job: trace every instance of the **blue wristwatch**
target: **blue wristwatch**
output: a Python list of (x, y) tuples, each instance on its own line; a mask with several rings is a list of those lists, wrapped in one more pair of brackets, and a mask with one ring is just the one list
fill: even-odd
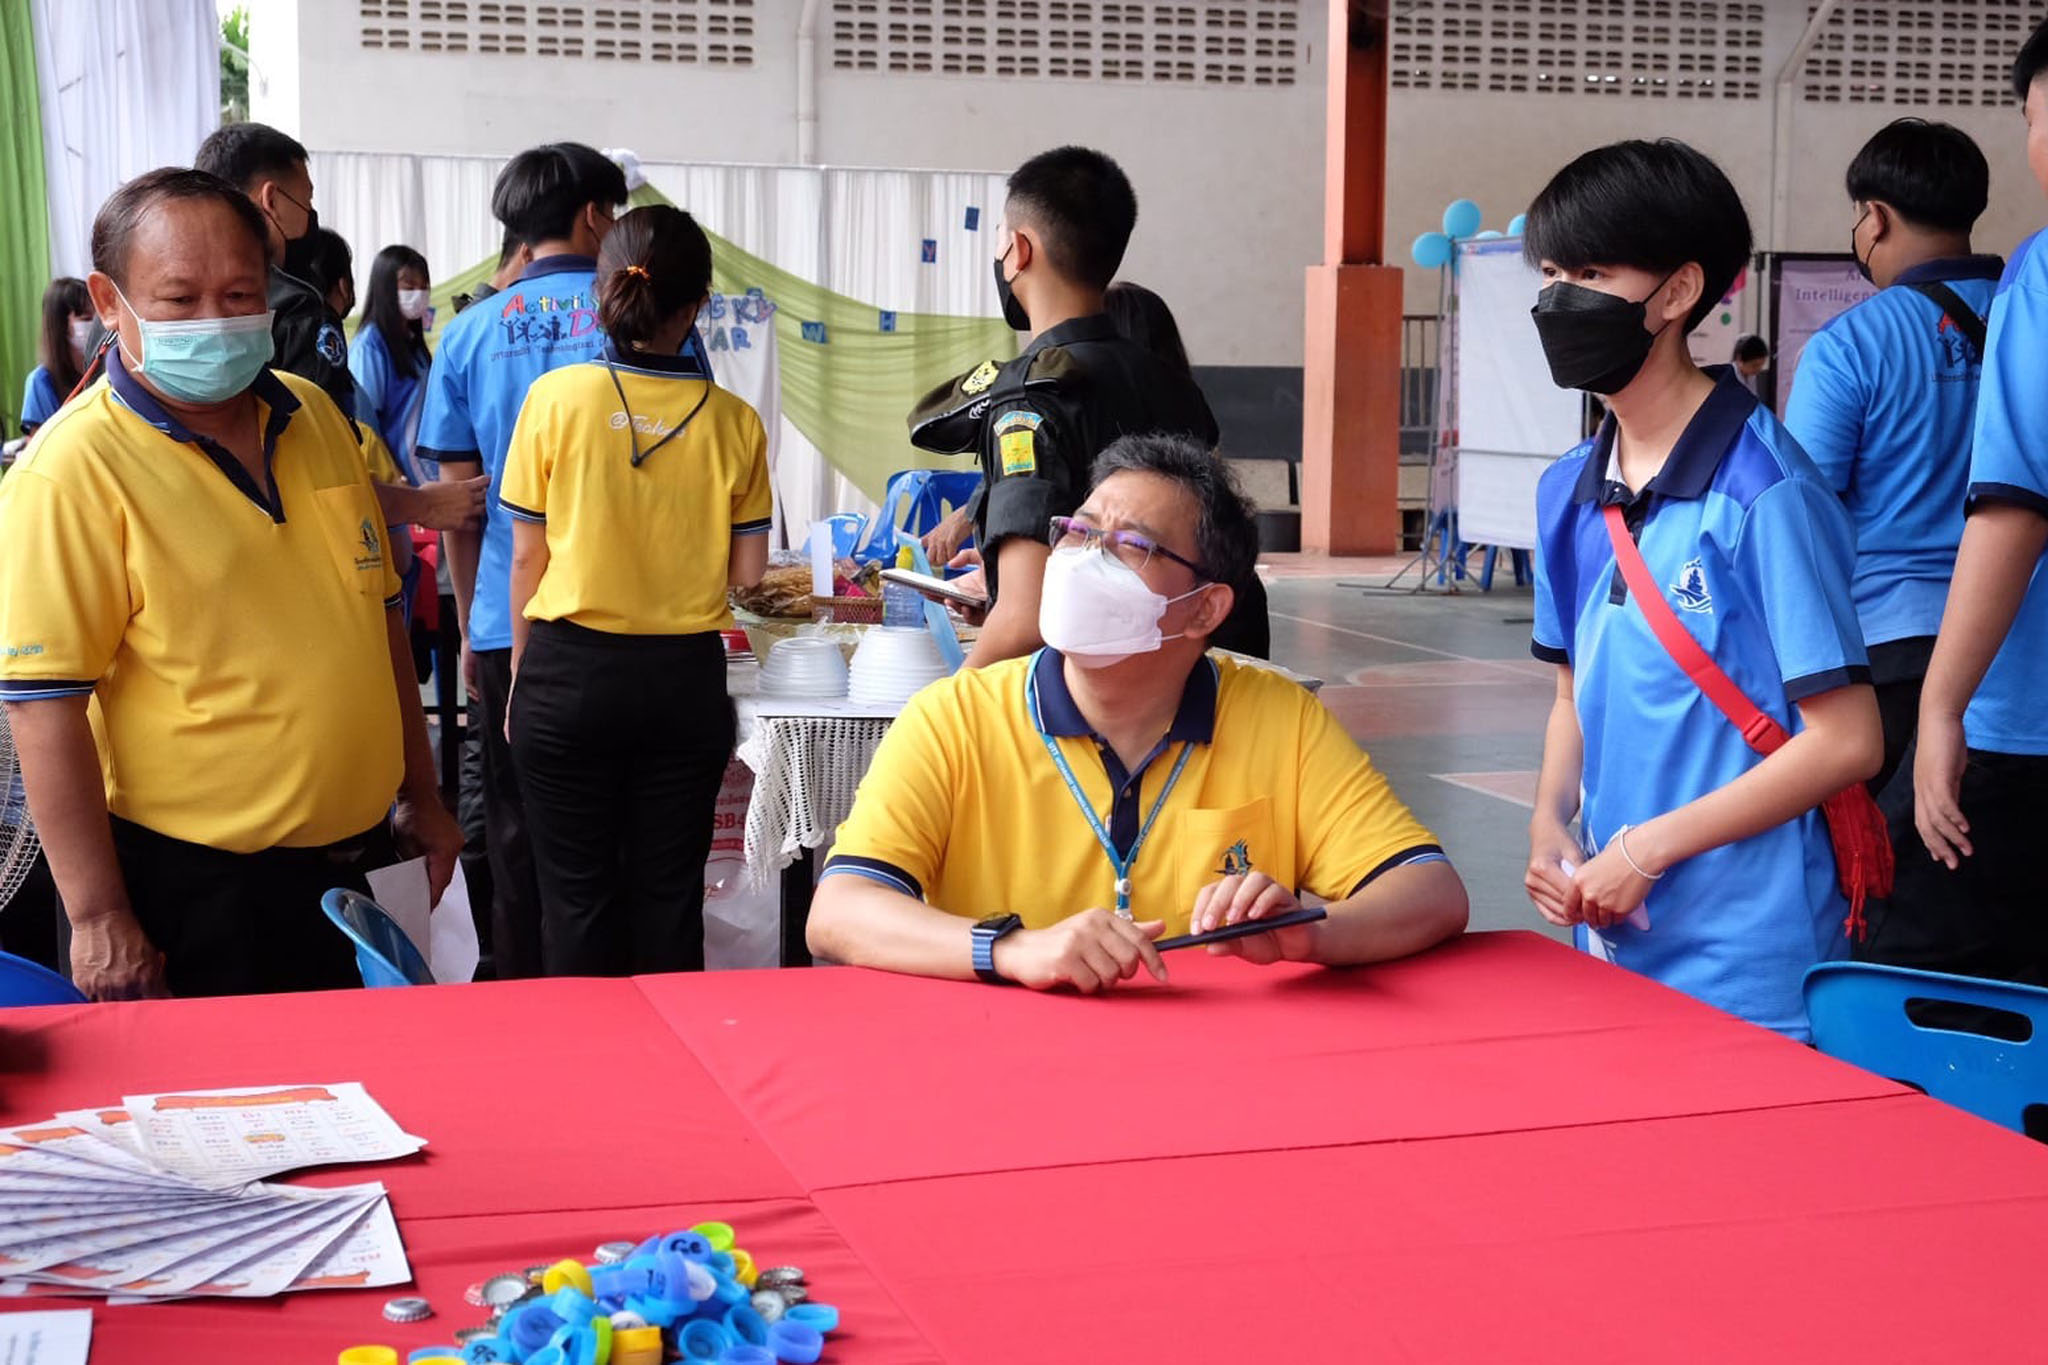
[(994, 946), (999, 939), (1021, 927), (1023, 922), (1020, 914), (1010, 913), (990, 916), (978, 921), (972, 929), (972, 965), (980, 979), (990, 984), (1012, 984), (996, 971), (993, 958)]

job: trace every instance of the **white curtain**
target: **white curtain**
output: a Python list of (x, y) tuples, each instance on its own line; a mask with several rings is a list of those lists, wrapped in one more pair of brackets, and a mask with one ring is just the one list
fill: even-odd
[(218, 40), (220, 21), (215, 0), (31, 0), (44, 144), (52, 266), (56, 274), (82, 276), (90, 270), (90, 230), (101, 204), (124, 182), (155, 167), (190, 164), (201, 142), (218, 125), (220, 101)]
[[(640, 162), (646, 181), (718, 235), (774, 266), (886, 311), (997, 316), (991, 264), (1004, 193), (1002, 176), (979, 173)], [(311, 168), (321, 220), (348, 240), (357, 255), (359, 286), (377, 249), (397, 242), (424, 254), (437, 278), (461, 272), (498, 253), (502, 234), (488, 207), (501, 158), (313, 152)], [(786, 418), (780, 418), (775, 484), (779, 519), (791, 543), (800, 543), (811, 521), (842, 511), (873, 513), (874, 504), (836, 471)]]

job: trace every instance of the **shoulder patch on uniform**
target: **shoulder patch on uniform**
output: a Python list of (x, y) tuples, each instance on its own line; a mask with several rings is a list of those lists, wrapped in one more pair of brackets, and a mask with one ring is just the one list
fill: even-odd
[(1036, 433), (1043, 420), (1042, 414), (1026, 409), (1013, 409), (1002, 413), (994, 419), (991, 429), (997, 440), (1002, 473), (1005, 477), (1036, 474)]
[(1000, 373), (1000, 368), (992, 359), (984, 362), (964, 378), (961, 382), (961, 392), (970, 396), (985, 392), (995, 383)]
[(348, 359), (347, 348), (340, 328), (330, 323), (323, 323), (316, 337), (316, 348), (322, 358), (330, 365), (346, 367)]

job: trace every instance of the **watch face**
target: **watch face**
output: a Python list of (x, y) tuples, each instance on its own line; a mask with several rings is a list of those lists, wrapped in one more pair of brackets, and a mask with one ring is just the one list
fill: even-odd
[(976, 930), (992, 931), (999, 933), (1007, 932), (1021, 922), (1021, 917), (1012, 913), (992, 915), (979, 920), (975, 926)]

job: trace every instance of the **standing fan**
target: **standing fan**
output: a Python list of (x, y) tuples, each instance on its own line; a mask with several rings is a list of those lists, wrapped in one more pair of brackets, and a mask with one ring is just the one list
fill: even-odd
[(4, 710), (0, 708), (0, 908), (10, 903), (29, 873), (39, 851), (39, 841), (29, 814), (17, 756)]

